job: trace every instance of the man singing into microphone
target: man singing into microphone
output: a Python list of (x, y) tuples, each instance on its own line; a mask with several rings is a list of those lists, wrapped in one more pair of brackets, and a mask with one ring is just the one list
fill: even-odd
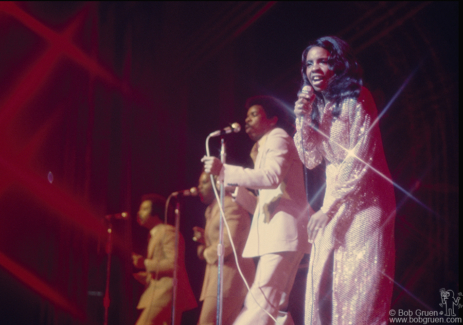
[[(292, 127), (288, 120), (284, 106), (275, 98), (268, 96), (259, 96), (248, 99), (246, 103), (247, 115), (245, 122), (246, 132), (252, 140), (256, 142), (250, 154), (254, 161), (254, 169), (250, 169), (221, 163), (219, 159), (212, 157), (202, 157), (205, 171), (219, 176), (226, 186), (236, 186), (234, 197), (238, 203), (254, 213), (249, 235), (242, 257), (259, 257), (255, 278), (250, 291), (246, 297), (244, 305), (234, 324), (270, 325), (275, 323), (274, 318), (280, 324), (294, 324), (291, 317), (287, 312), (289, 294), (293, 285), (299, 264), (304, 254), (309, 252), (309, 247), (306, 228), (311, 209), (307, 202), (303, 174), (303, 168), (291, 137), (288, 132), (292, 134)], [(254, 197), (246, 188), (258, 190), (258, 198)]]
[[(162, 196), (155, 194), (143, 195), (138, 214), (138, 224), (150, 230), (150, 237), (147, 250), (147, 258), (137, 254), (132, 254), (133, 263), (135, 267), (145, 270), (134, 274), (135, 278), (146, 286), (137, 306), (138, 309), (143, 309), (135, 325), (172, 325), (173, 281), (175, 262), (175, 227), (162, 222), (162, 218), (166, 201)], [(180, 324), (182, 312), (193, 308), (197, 306), (186, 272), (184, 260), (185, 244), (182, 236), (179, 233), (177, 276), (177, 299), (175, 309), (175, 325)]]

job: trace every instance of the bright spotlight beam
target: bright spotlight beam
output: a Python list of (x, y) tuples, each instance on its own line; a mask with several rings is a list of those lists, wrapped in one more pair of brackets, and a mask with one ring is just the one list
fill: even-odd
[[(336, 145), (348, 153), (346, 157), (341, 163), (341, 165), (345, 163), (347, 158), (352, 157), (356, 159), (368, 167), (395, 187), (401, 191), (411, 199), (427, 210), (434, 214), (437, 214), (433, 210), (428, 207), (416, 198), (406, 190), (399, 185), (394, 182), (388, 177), (372, 166), (360, 158), (354, 153), (356, 147), (360, 144), (360, 140), (355, 147), (351, 149), (347, 149), (338, 143), (334, 142)], [(319, 130), (314, 128), (314, 130), (327, 139), (330, 137)], [(366, 132), (362, 137), (362, 138), (368, 134)]]
[[(432, 310), (433, 309), (416, 296), (410, 291), (403, 286), (381, 270), (376, 270), (380, 273), (387, 278), (396, 285), (407, 294), (411, 297), (418, 302), (428, 310)], [(336, 241), (342, 245), (344, 243), (336, 239)]]
[[(340, 144), (335, 142), (336, 145), (341, 148), (348, 153), (347, 158), (351, 156), (366, 165), (379, 175), (390, 183), (402, 192), (408, 197), (427, 210), (436, 215), (436, 213), (416, 198), (409, 192), (393, 181), (388, 177), (364, 161), (355, 154), (355, 146), (353, 149), (349, 149), (345, 148)], [(364, 136), (368, 135), (373, 128), (378, 122), (381, 117), (385, 114), (408, 84), (421, 66), (424, 60), (424, 58), (417, 67), (412, 72), (407, 78), (399, 89), (383, 110), (372, 123), (368, 129), (359, 140), (358, 145)], [(327, 139), (330, 139), (329, 136), (325, 134), (317, 128), (313, 128), (314, 130)], [(287, 110), (292, 112), (292, 116), (294, 116), (294, 111), (289, 109), (289, 105), (284, 105)], [(341, 165), (347, 160), (345, 158)]]
[[(312, 207), (315, 201), (325, 188), (326, 186), (326, 184), (323, 184), (318, 190), (312, 197), (312, 198), (309, 203)], [(305, 169), (305, 166), (304, 167)]]
[(392, 105), (401, 93), (405, 88), (421, 66), (424, 60), (420, 62), (420, 63), (412, 72), (403, 83), (401, 86), (388, 103), (376, 119), (371, 125), (369, 129), (366, 133), (367, 134), (369, 133), (371, 129), (375, 126)]

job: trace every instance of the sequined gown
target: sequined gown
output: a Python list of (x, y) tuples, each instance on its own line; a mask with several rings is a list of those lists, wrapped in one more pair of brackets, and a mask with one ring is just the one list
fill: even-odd
[(320, 301), (326, 293), (319, 289), (326, 279), (331, 253), (333, 258), (331, 314), (332, 324), (344, 325), (348, 324), (359, 325), (387, 324), (392, 292), (395, 256), (394, 238), (395, 199), (387, 163), (385, 159), (377, 117), (376, 107), (370, 93), (366, 88), (362, 88), (358, 99), (345, 99), (341, 104), (341, 114), (333, 118), (332, 111), (335, 103), (328, 103), (323, 107), (319, 107), (321, 117), (318, 131), (311, 127), (310, 113), (305, 117), (296, 119), (296, 133), (294, 139), (300, 158), (307, 168), (312, 169), (326, 159), (326, 190), (322, 210), (330, 219), (323, 232), (318, 233), (312, 248), (307, 280), (305, 318), (305, 325), (327, 324)]

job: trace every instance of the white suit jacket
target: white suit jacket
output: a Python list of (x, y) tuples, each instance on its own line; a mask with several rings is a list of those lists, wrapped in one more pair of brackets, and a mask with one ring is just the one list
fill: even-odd
[[(271, 253), (290, 251), (301, 251), (308, 254), (310, 248), (307, 235), (307, 225), (309, 216), (313, 212), (308, 203), (306, 197), (303, 174), (303, 168), (292, 138), (282, 128), (274, 128), (261, 138), (258, 142), (258, 150), (254, 169), (224, 164), (220, 175), (226, 186), (239, 186), (235, 198), (237, 202), (249, 210), (255, 205), (254, 214), (248, 239), (243, 252), (243, 257), (253, 257)], [(257, 189), (259, 193), (257, 200), (244, 188)]]

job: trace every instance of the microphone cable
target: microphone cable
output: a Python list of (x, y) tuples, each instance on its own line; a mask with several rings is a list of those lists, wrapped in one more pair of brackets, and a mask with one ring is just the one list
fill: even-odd
[[(256, 298), (253, 294), (245, 277), (243, 274), (239, 265), (238, 256), (236, 250), (230, 231), (229, 226), (225, 217), (225, 215), (216, 186), (214, 179), (212, 174), (210, 174), (210, 178), (212, 186), (221, 214), (223, 221), (228, 233), (228, 235), (234, 256), (238, 271), (240, 275), (243, 280), (248, 292), (252, 297), (256, 303), (276, 324), (277, 320), (266, 310), (259, 304)], [(210, 157), (209, 147), (209, 143), (210, 135), (206, 139), (206, 151), (207, 157)]]
[[(313, 274), (314, 264), (315, 264), (313, 259), (315, 258), (316, 252), (315, 239), (312, 244), (313, 248), (313, 254), (311, 253), (309, 265), (312, 264), (311, 271), (310, 269), (311, 275), (311, 294), (312, 298), (311, 307), (311, 317), (310, 324), (314, 323), (313, 322), (314, 302), (315, 297), (314, 296)], [(301, 145), (303, 156), (304, 182), (305, 180), (306, 198), (308, 194), (308, 177), (306, 163), (306, 154), (305, 150), (303, 132), (302, 130), (304, 126), (304, 118), (305, 117), (301, 116)]]

